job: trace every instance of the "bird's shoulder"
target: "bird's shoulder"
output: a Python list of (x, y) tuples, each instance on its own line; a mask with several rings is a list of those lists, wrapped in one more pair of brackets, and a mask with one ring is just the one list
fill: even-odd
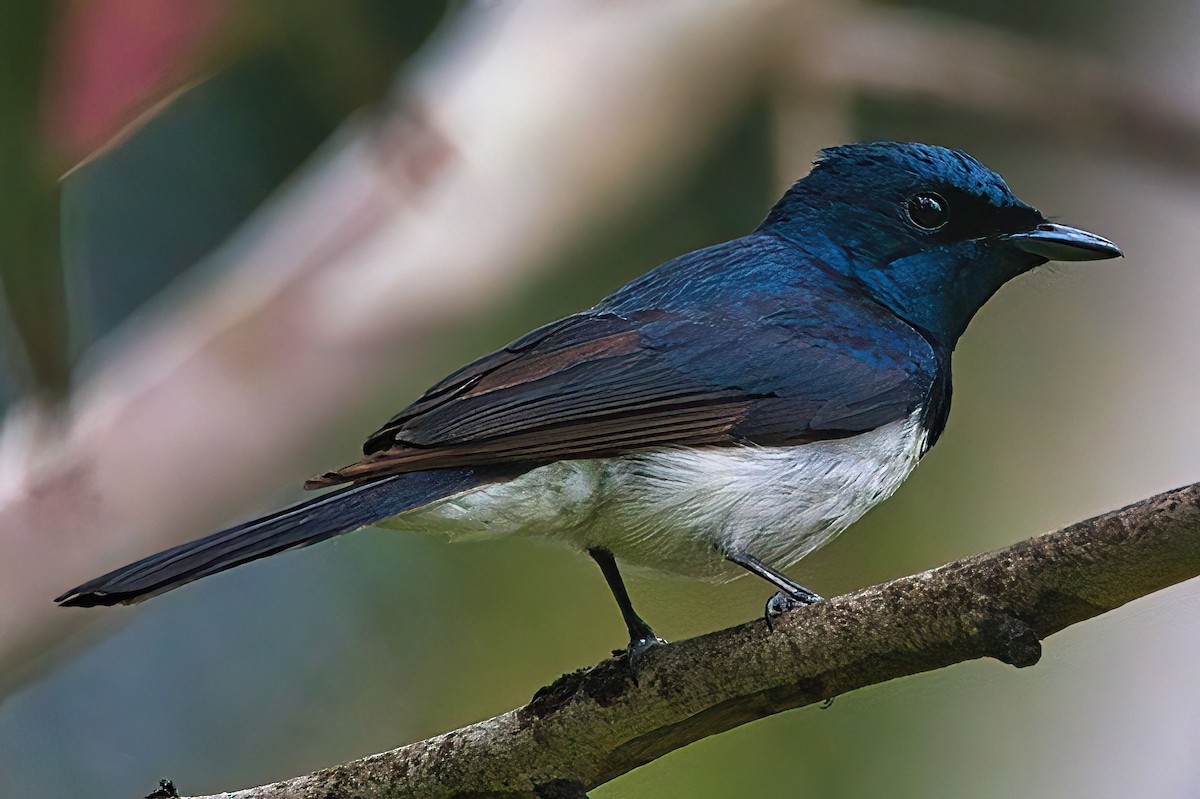
[[(712, 350), (732, 370), (769, 375), (773, 370), (759, 357), (765, 352), (782, 367), (814, 366), (814, 359), (855, 360), (885, 372), (899, 369), (931, 377), (948, 362), (938, 344), (870, 296), (868, 289), (831, 266), (829, 260), (845, 255), (828, 246), (802, 246), (762, 231), (681, 256), (629, 283), (600, 302), (592, 311), (632, 316), (649, 312), (671, 317), (644, 330), (647, 343), (661, 348), (694, 351)], [(796, 379), (807, 383), (811, 375), (797, 373)], [(703, 335), (687, 335), (703, 329)]]

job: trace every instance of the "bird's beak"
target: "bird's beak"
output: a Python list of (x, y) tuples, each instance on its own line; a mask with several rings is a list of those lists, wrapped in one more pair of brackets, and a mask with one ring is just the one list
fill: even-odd
[(1042, 223), (1030, 231), (1006, 236), (1004, 240), (1025, 251), (1051, 260), (1066, 261), (1100, 260), (1123, 256), (1123, 252), (1111, 241), (1086, 231), (1062, 225), (1050, 223)]

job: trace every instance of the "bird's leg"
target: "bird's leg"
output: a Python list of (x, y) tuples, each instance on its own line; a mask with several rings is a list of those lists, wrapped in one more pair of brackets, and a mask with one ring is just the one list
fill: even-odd
[(587, 549), (588, 553), (598, 564), (617, 603), (627, 627), (630, 638), (628, 651), (630, 668), (636, 673), (636, 662), (644, 653), (653, 647), (665, 643), (635, 611), (613, 555), (609, 550), (597, 547)]
[(767, 601), (765, 608), (765, 617), (769, 627), (772, 617), (794, 608), (819, 602), (823, 599), (820, 595), (792, 580), (748, 553), (734, 550), (724, 554), (727, 559), (764, 579), (780, 590)]

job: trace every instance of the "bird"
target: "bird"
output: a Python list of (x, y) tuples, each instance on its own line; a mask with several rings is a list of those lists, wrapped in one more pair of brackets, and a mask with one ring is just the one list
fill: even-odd
[(880, 141), (824, 148), (810, 171), (787, 190), (758, 227), (744, 236), (682, 255), (636, 278), (584, 311), (544, 325), (447, 376), (368, 437), (357, 462), (308, 480), (306, 489), (333, 489), (305, 502), (161, 552), (84, 583), (56, 598), (61, 605), (87, 607), (134, 603), (226, 569), (371, 525), (464, 539), (509, 535), (546, 537), (585, 552), (598, 564), (628, 628), (630, 661), (663, 642), (634, 609), (617, 562), (721, 583), (748, 570), (777, 589), (767, 602), (768, 617), (823, 598), (783, 573), (895, 492), (946, 427), (951, 397), (951, 355), (973, 316), (1004, 283), (1047, 262), (1109, 259), (1124, 255), (1112, 241), (1050, 220), (1014, 195), (1002, 177), (963, 151), (931, 145)]

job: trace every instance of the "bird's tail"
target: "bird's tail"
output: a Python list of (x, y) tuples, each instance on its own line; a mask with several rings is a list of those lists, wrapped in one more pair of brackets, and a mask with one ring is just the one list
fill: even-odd
[(282, 551), (307, 546), (510, 476), (498, 470), (459, 469), (405, 473), (342, 488), (277, 512), (149, 556), (76, 587), (54, 600), (61, 605), (87, 607), (134, 603), (196, 580)]

